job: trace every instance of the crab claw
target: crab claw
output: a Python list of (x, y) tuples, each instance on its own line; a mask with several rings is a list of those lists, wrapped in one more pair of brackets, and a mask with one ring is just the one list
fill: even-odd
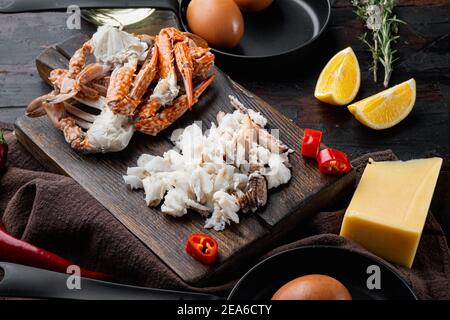
[[(189, 109), (188, 104), (187, 95), (182, 95), (174, 101), (172, 105), (165, 108), (159, 113), (153, 116), (149, 116), (151, 113), (144, 109), (140, 109), (134, 120), (135, 127), (139, 131), (149, 135), (156, 135), (160, 132), (168, 127), (177, 120)], [(194, 103), (198, 101), (199, 96), (207, 89), (215, 78), (214, 74), (196, 87), (194, 91)]]
[(177, 65), (178, 69), (182, 76), (187, 98), (188, 104), (190, 110), (194, 103), (194, 91), (192, 83), (193, 73), (193, 64), (189, 48), (186, 42), (177, 42), (174, 47), (175, 58)]

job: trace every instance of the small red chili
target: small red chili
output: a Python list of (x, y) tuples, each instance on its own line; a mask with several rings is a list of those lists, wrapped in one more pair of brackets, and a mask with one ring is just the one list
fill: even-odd
[(320, 171), (326, 174), (341, 174), (349, 172), (352, 168), (350, 163), (346, 154), (338, 150), (329, 148), (327, 149), (321, 150), (317, 156), (318, 165)]
[(208, 235), (204, 234), (193, 234), (189, 236), (186, 247), (186, 252), (190, 255), (195, 259), (204, 264), (210, 264), (214, 263), (217, 258), (218, 254), (218, 245), (215, 239)]
[(3, 132), (4, 131), (0, 131), (0, 173), (2, 173), (6, 166), (7, 157), (8, 151), (8, 146), (4, 137)]
[(316, 158), (319, 151), (322, 138), (322, 132), (317, 130), (307, 128), (307, 129), (304, 130), (304, 135), (302, 144), (301, 151), (302, 156), (307, 157)]

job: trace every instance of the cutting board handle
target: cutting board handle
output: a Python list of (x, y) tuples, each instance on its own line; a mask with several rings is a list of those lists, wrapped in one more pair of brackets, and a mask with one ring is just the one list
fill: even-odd
[[(178, 16), (179, 6), (178, 0), (77, 0), (75, 4), (82, 9), (103, 8), (150, 8), (171, 10)], [(67, 10), (68, 6), (74, 5), (74, 0), (38, 0), (40, 1), (32, 0), (0, 0), (0, 13), (7, 13), (33, 12), (40, 11), (56, 11)]]
[(80, 287), (73, 286), (69, 290), (68, 281), (71, 285), (76, 282), (71, 280), (71, 275), (49, 271), (45, 270), (12, 263), (0, 262), (0, 297), (64, 299), (91, 300), (216, 300), (221, 299), (216, 296), (205, 294), (145, 288), (119, 284), (108, 282), (84, 278), (80, 278)]

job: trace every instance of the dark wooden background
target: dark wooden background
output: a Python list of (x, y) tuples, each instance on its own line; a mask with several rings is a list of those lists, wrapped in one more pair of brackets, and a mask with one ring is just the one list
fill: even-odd
[[(364, 28), (353, 12), (349, 0), (335, 0), (333, 4), (332, 15), (329, 27), (321, 39), (319, 48), (313, 56), (295, 60), (288, 65), (273, 66), (278, 72), (264, 72), (264, 67), (239, 69), (229, 64), (219, 64), (233, 79), (268, 102), (301, 126), (322, 129), (325, 133), (324, 143), (354, 155), (377, 150), (392, 148), (401, 159), (436, 156), (444, 157), (444, 163), (432, 205), (432, 210), (450, 238), (450, 23), (450, 0), (399, 0), (396, 11), (400, 19), (408, 24), (400, 28), (401, 39), (396, 47), (400, 56), (390, 84), (395, 84), (413, 77), (417, 80), (417, 101), (412, 113), (400, 124), (388, 130), (374, 131), (363, 126), (343, 107), (327, 106), (316, 101), (313, 96), (314, 85), (322, 67), (335, 52), (351, 45), (359, 59), (362, 74), (361, 87), (357, 99), (370, 95), (382, 89), (382, 83), (374, 84), (368, 70), (369, 54), (358, 38)], [(66, 26), (67, 13), (46, 12), (44, 13), (0, 14), (0, 122), (11, 123), (24, 112), (24, 106), (33, 98), (49, 91), (49, 87), (40, 79), (34, 64), (35, 58), (46, 48), (80, 32), (89, 33), (96, 29), (91, 25), (83, 21), (81, 30), (69, 30)], [(157, 31), (161, 26), (173, 24), (176, 19), (172, 13), (161, 11), (147, 21), (145, 27), (146, 32)], [(132, 31), (143, 31), (143, 27), (139, 26)]]

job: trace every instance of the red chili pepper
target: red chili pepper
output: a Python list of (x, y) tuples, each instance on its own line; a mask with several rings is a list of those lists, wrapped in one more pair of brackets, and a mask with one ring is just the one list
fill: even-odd
[(338, 150), (334, 149), (324, 149), (319, 152), (317, 159), (320, 171), (326, 174), (341, 174), (349, 172), (352, 168), (350, 163), (346, 154)]
[(8, 150), (8, 146), (5, 139), (2, 131), (0, 131), (0, 174), (5, 169), (6, 165)]
[(218, 253), (218, 246), (217, 242), (213, 238), (208, 235), (204, 234), (193, 234), (189, 236), (186, 247), (186, 252), (190, 255), (195, 259), (204, 264), (211, 264), (217, 259)]
[[(49, 270), (63, 273), (67, 273), (67, 268), (74, 263), (64, 258), (21, 240), (15, 238), (7, 233), (2, 225), (0, 223), (0, 261), (15, 263)], [(102, 280), (110, 280), (109, 276), (103, 273), (88, 270), (81, 268), (79, 274), (83, 277)]]
[(319, 151), (322, 137), (322, 132), (317, 130), (309, 129), (308, 128), (304, 130), (304, 135), (301, 150), (301, 154), (305, 157), (307, 157), (316, 158)]

